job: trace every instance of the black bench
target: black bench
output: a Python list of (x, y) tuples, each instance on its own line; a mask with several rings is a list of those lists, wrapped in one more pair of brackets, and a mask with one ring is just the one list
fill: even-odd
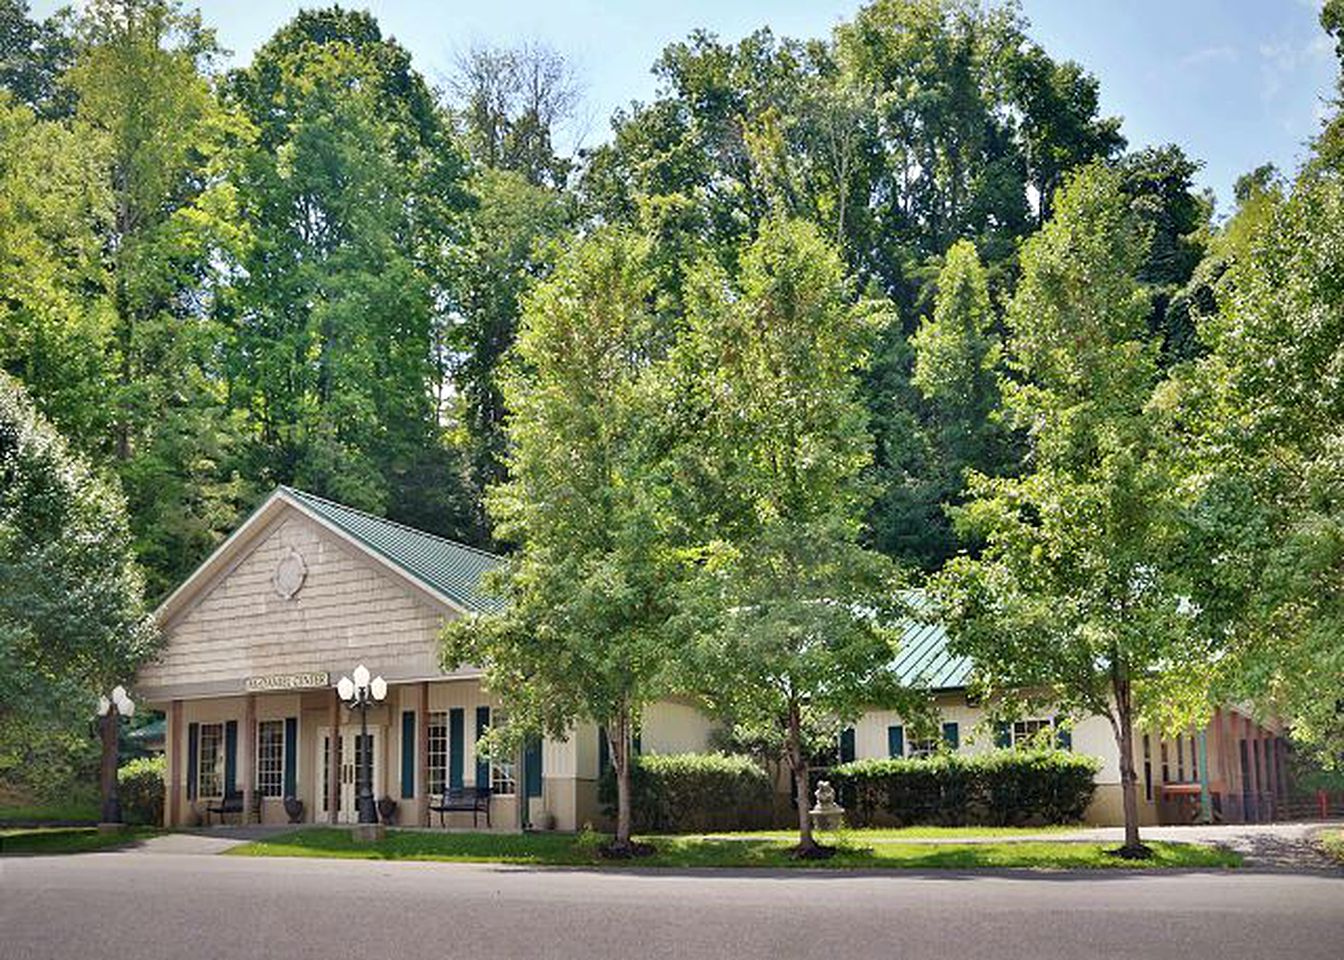
[[(226, 795), (221, 799), (206, 805), (206, 826), (210, 826), (210, 816), (214, 814), (219, 816), (222, 824), (225, 817), (232, 814), (239, 815), (241, 825), (244, 808), (243, 795), (242, 791), (234, 791)], [(259, 824), (261, 821), (261, 796), (260, 791), (254, 790), (252, 794), (252, 813)]]
[(489, 787), (457, 787), (447, 789), (438, 799), (438, 803), (430, 802), (429, 809), (440, 814), (440, 826), (445, 826), (445, 813), (450, 812), (471, 812), (473, 816), (473, 827), (477, 826), (477, 814), (485, 812), (487, 827), (491, 827), (490, 816), (490, 801), (491, 791)]

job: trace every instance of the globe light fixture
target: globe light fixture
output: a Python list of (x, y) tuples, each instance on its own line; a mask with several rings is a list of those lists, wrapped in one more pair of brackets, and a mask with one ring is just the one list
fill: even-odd
[(361, 711), (361, 731), (356, 753), (358, 761), (356, 806), (359, 824), (376, 824), (378, 820), (372, 789), (372, 759), (367, 727), (367, 711), (371, 705), (382, 702), (387, 694), (387, 682), (380, 676), (372, 677), (366, 666), (361, 663), (352, 671), (352, 677), (342, 676), (337, 684), (337, 693), (349, 709)]

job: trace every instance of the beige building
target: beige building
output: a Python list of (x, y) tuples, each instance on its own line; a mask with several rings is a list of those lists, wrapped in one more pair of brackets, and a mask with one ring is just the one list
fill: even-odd
[[(498, 829), (530, 824), (569, 830), (600, 817), (596, 786), (606, 747), (594, 726), (581, 724), (566, 739), (538, 741), (511, 762), (491, 762), (476, 754), (476, 739), (501, 716), (474, 669), (442, 671), (437, 656), (439, 630), (451, 618), (496, 608), (480, 588), (480, 576), (499, 562), (492, 555), (301, 492), (279, 487), (156, 611), (167, 642), (158, 660), (142, 669), (136, 682), (141, 700), (166, 713), (167, 823), (172, 826), (202, 822), (226, 802), (266, 823), (354, 821), (357, 760), (366, 746), (372, 759), (374, 796), (391, 800), (398, 824), (439, 823), (429, 806), (448, 788), (489, 787), (489, 820)], [(1205, 789), (1227, 819), (1270, 814), (1284, 787), (1281, 742), (1236, 711), (1226, 711), (1201, 735), (1165, 742), (1143, 737), (1139, 761), (1146, 820), (1184, 818)], [(943, 736), (954, 749), (973, 751), (1028, 736), (1054, 719), (1042, 717), (987, 732), (983, 710), (968, 705), (964, 689), (970, 665), (948, 656), (940, 629), (911, 627), (897, 669), (930, 685), (942, 709)], [(706, 750), (711, 721), (687, 702), (654, 704), (643, 719), (639, 748), (650, 754)], [(1100, 823), (1119, 820), (1118, 763), (1106, 721), (1090, 717), (1071, 728), (1072, 748), (1102, 757), (1098, 796), (1088, 816)], [(934, 746), (907, 739), (900, 717), (874, 710), (841, 737), (842, 758), (915, 754)], [(359, 741), (359, 716), (343, 706), (334, 685), (361, 662), (389, 683), (386, 701), (368, 711), (368, 742)], [(471, 825), (473, 813), (448, 813), (449, 826)]]

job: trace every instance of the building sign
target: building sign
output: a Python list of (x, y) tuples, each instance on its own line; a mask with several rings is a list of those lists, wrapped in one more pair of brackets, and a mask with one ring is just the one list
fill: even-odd
[(329, 674), (325, 672), (304, 672), (245, 678), (245, 689), (249, 692), (256, 692), (313, 688), (324, 688), (329, 686)]

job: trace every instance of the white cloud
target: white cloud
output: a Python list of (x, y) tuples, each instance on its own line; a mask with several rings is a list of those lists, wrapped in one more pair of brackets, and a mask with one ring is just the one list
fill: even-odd
[(1229, 63), (1236, 62), (1239, 58), (1238, 50), (1232, 46), (1227, 44), (1196, 49), (1182, 56), (1178, 62), (1181, 67), (1196, 67), (1216, 63)]

